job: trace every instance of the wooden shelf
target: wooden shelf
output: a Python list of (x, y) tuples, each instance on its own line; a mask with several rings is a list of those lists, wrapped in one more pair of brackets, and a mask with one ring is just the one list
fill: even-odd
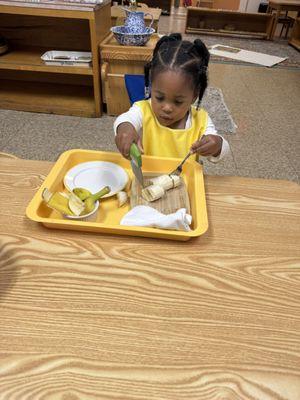
[[(216, 36), (231, 37), (233, 36), (233, 32), (231, 31), (219, 30), (207, 29), (187, 28), (186, 29), (186, 33), (197, 34), (207, 34)], [(266, 34), (264, 33), (256, 33), (244, 31), (234, 31), (234, 36), (236, 36), (243, 38), (252, 38), (252, 39), (256, 38), (260, 39), (262, 38), (266, 38)]]
[(27, 46), (29, 47), (17, 48), (13, 49), (0, 57), (0, 69), (6, 69), (22, 71), (30, 71), (49, 72), (69, 74), (92, 75), (93, 73), (92, 67), (64, 66), (50, 66), (45, 64), (41, 59), (41, 55), (50, 49), (33, 46)]
[(295, 48), (299, 51), (300, 51), (300, 18), (297, 18), (295, 21), (293, 29), (290, 40), (289, 39), (289, 44)]
[(22, 111), (49, 113), (78, 116), (95, 117), (95, 109), (93, 88), (88, 86), (70, 85), (57, 84), (41, 82), (37, 82), (17, 80), (4, 80), (0, 79), (0, 100), (1, 108)]
[(294, 47), (299, 51), (300, 51), (300, 39), (294, 39), (292, 38), (289, 42), (290, 45)]
[(103, 99), (107, 106), (107, 115), (119, 115), (129, 109), (130, 103), (124, 80), (124, 74), (143, 74), (145, 64), (151, 60), (153, 55), (153, 51), (159, 38), (158, 34), (153, 34), (145, 46), (122, 46), (114, 38), (111, 32), (103, 41), (100, 45), (101, 73)]
[(253, 38), (270, 39), (271, 32), (274, 18), (271, 14), (255, 13), (244, 13), (236, 11), (220, 10), (216, 10), (205, 8), (188, 7), (186, 19), (186, 33), (190, 33), (207, 34), (223, 36), (234, 36), (244, 38)]
[[(102, 115), (102, 98), (99, 65), (100, 67), (98, 46), (108, 33), (110, 25), (110, 2), (105, 0), (99, 5), (84, 5), (68, 4), (58, 1), (55, 4), (49, 1), (37, 2), (9, 2), (0, 0), (0, 31), (9, 43), (9, 52), (0, 57), (0, 77), (1, 83), (0, 108), (9, 108), (17, 110), (32, 111), (69, 115), (89, 116), (98, 117)], [(88, 51), (92, 53), (92, 66), (88, 67), (74, 66), (60, 66), (46, 65), (40, 57), (44, 53), (50, 50), (61, 50)], [(11, 86), (4, 81), (9, 81)]]

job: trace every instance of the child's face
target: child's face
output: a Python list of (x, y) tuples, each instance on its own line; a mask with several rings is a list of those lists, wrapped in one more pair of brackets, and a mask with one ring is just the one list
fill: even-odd
[(196, 99), (196, 95), (191, 82), (185, 74), (177, 71), (168, 70), (157, 74), (152, 82), (151, 89), (151, 100), (152, 108), (160, 124), (171, 128), (180, 129), (184, 128), (187, 114), (191, 105)]

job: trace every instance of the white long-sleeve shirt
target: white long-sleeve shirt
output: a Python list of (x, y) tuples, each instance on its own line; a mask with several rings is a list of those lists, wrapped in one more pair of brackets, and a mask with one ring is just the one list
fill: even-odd
[[(143, 119), (143, 115), (140, 107), (135, 104), (133, 104), (130, 109), (126, 112), (117, 117), (114, 123), (114, 132), (116, 136), (118, 126), (122, 123), (127, 122), (131, 123), (134, 127), (137, 132), (140, 136), (142, 135)], [(205, 131), (202, 135), (214, 135), (222, 137), (222, 148), (220, 154), (216, 157), (211, 156), (207, 157), (208, 160), (216, 163), (229, 154), (230, 150), (229, 144), (225, 138), (218, 134), (212, 121), (210, 117), (208, 116), (207, 126)], [(190, 112), (186, 122), (185, 129), (190, 128), (192, 124), (191, 113)]]

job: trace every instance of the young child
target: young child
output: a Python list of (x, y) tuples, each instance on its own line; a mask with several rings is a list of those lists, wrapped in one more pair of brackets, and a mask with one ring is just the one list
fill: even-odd
[[(199, 108), (207, 85), (207, 68), (209, 60), (209, 53), (203, 42), (197, 38), (193, 43), (181, 39), (181, 35), (175, 33), (161, 38), (154, 49), (152, 61), (145, 66), (145, 93), (149, 93), (149, 81), (151, 81), (151, 98), (134, 103), (128, 112), (121, 114), (114, 123), (115, 139), (117, 147), (123, 156), (128, 158), (130, 147), (133, 142), (137, 143), (143, 154), (161, 157), (184, 158), (190, 151), (194, 154), (190, 158), (198, 159), (199, 155), (206, 157), (211, 161), (217, 162), (229, 152), (229, 146), (227, 141), (218, 135), (212, 122), (206, 111)], [(197, 99), (197, 105), (193, 105)]]

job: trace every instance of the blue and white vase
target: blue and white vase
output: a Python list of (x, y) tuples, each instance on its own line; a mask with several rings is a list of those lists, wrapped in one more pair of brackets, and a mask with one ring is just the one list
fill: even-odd
[(124, 24), (124, 29), (126, 33), (133, 34), (138, 34), (143, 33), (146, 31), (146, 27), (144, 18), (146, 15), (150, 15), (152, 19), (150, 24), (149, 26), (151, 29), (153, 22), (153, 15), (149, 13), (145, 13), (141, 11), (131, 11), (127, 9), (123, 8), (123, 9), (126, 13), (126, 18)]

